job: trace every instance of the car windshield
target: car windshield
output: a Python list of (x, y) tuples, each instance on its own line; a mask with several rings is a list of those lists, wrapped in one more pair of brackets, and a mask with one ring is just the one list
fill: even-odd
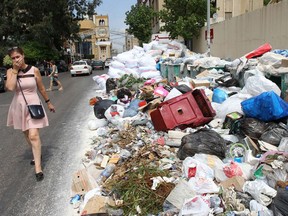
[(100, 63), (104, 63), (101, 61), (94, 61), (93, 63), (99, 64)]
[(73, 65), (86, 65), (86, 62), (82, 61), (77, 61), (79, 62), (74, 62)]

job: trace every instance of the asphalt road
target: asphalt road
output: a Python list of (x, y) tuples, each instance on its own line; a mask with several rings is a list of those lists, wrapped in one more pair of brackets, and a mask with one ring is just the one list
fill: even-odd
[[(30, 149), (21, 131), (6, 127), (6, 122), (8, 109), (13, 96), (13, 92), (0, 93), (0, 158), (1, 162), (0, 169), (0, 216), (71, 216), (77, 214), (70, 204), (71, 186), (73, 173), (82, 167), (81, 162), (85, 152), (89, 148), (92, 132), (88, 130), (87, 123), (93, 117), (93, 107), (89, 106), (89, 99), (95, 95), (96, 85), (92, 78), (93, 76), (107, 72), (107, 68), (105, 71), (94, 71), (91, 76), (71, 77), (69, 72), (60, 73), (59, 78), (63, 85), (65, 91), (59, 92), (55, 86), (53, 91), (48, 93), (50, 98), (56, 109), (56, 113), (50, 113), (47, 111), (50, 126), (40, 130), (42, 143), (43, 171), (45, 175), (45, 179), (41, 182), (36, 182), (34, 167), (30, 165), (30, 161), (33, 157)], [(48, 87), (49, 77), (43, 77), (44, 84)]]

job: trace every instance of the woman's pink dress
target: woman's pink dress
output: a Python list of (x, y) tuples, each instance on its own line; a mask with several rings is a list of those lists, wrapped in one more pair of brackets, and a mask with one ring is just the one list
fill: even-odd
[[(49, 125), (48, 119), (45, 111), (45, 117), (41, 119), (32, 119), (30, 115), (26, 104), (22, 94), (19, 87), (19, 83), (17, 81), (17, 85), (15, 93), (8, 112), (7, 126), (12, 126), (16, 129), (21, 129), (23, 132), (31, 128), (41, 128), (45, 127)], [(18, 78), (22, 88), (24, 94), (28, 104), (30, 105), (35, 104), (40, 104), (41, 102), (39, 97), (37, 93), (37, 88), (36, 77), (22, 77)], [(18, 74), (19, 76), (23, 75), (24, 76), (31, 74), (34, 75), (35, 67), (32, 66), (30, 70), (25, 73), (20, 71)]]

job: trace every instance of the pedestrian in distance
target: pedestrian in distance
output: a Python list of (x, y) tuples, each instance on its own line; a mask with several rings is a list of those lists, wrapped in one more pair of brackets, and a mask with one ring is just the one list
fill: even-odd
[(41, 104), (40, 96), (39, 98), (37, 91), (39, 91), (48, 107), (51, 112), (55, 112), (55, 109), (53, 105), (50, 101), (46, 92), (39, 69), (33, 66), (25, 64), (25, 57), (22, 48), (18, 47), (14, 47), (9, 49), (8, 50), (8, 54), (12, 60), (12, 68), (8, 69), (7, 74), (6, 89), (10, 91), (14, 91), (15, 93), (9, 108), (7, 120), (7, 126), (12, 126), (16, 129), (22, 130), (27, 141), (29, 145), (32, 149), (33, 157), (34, 158), (30, 163), (31, 165), (35, 165), (36, 180), (40, 181), (44, 179), (44, 176), (41, 165), (41, 141), (39, 133), (39, 129), (45, 127), (49, 125), (47, 116), (44, 109), (45, 116), (40, 119), (34, 119), (29, 112), (27, 104), (29, 105), (34, 104)]
[(58, 84), (59, 88), (58, 90), (61, 91), (63, 90), (63, 87), (61, 83), (58, 78), (58, 69), (56, 65), (55, 66), (55, 61), (52, 60), (50, 63), (51, 71), (50, 76), (49, 74), (50, 80), (50, 85), (48, 89), (45, 91), (52, 91), (53, 82), (56, 82)]

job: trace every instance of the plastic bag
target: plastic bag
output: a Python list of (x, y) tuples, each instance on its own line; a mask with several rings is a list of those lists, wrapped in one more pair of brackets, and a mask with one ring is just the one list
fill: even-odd
[(287, 190), (278, 188), (280, 189), (277, 190), (277, 195), (273, 200), (272, 205), (271, 203), (271, 208), (274, 214), (274, 216), (286, 216), (288, 211), (288, 194)]
[(271, 51), (272, 47), (269, 43), (266, 43), (262, 45), (256, 49), (245, 55), (246, 58), (248, 59), (260, 56), (267, 52)]
[(220, 158), (225, 158), (225, 147), (229, 142), (225, 140), (216, 132), (215, 131), (204, 128), (199, 130), (194, 133), (190, 134), (184, 136), (181, 141), (181, 145), (177, 153), (177, 156), (182, 160), (189, 156), (192, 156), (197, 153), (202, 153), (214, 155), (218, 156)]
[(117, 88), (117, 84), (116, 79), (112, 78), (108, 78), (106, 81), (106, 93), (109, 94), (111, 90), (116, 89)]
[(181, 211), (179, 215), (185, 215), (202, 216), (208, 216), (210, 211), (210, 208), (207, 201), (203, 199), (204, 198), (200, 196), (196, 196), (192, 198), (185, 201), (181, 209)]
[(246, 118), (239, 120), (239, 128), (242, 133), (250, 137), (255, 139), (259, 139), (264, 132), (266, 131), (269, 126), (268, 124), (262, 121), (258, 120), (254, 118)]
[(223, 90), (219, 88), (217, 88), (213, 90), (213, 94), (212, 99), (213, 102), (220, 103), (220, 104), (224, 102), (228, 97), (228, 94)]
[(100, 119), (105, 118), (105, 115), (104, 114), (107, 109), (113, 104), (115, 104), (115, 102), (111, 100), (105, 99), (103, 100), (101, 100), (97, 102), (94, 106), (94, 114), (96, 118)]
[(244, 101), (241, 103), (242, 109), (245, 114), (247, 117), (251, 117), (259, 119), (263, 121), (271, 121), (280, 119), (288, 116), (288, 103), (286, 102), (281, 98), (273, 91), (268, 91), (270, 92), (265, 92), (257, 96)]
[(246, 181), (243, 186), (243, 191), (248, 193), (251, 194), (253, 198), (261, 204), (265, 206), (267, 206), (271, 203), (273, 198), (277, 195), (277, 191), (270, 187), (261, 180), (257, 180), (253, 181)]
[(214, 178), (214, 174), (213, 169), (212, 169), (208, 166), (207, 165), (196, 160), (190, 157), (188, 157), (183, 161), (183, 165), (182, 167), (184, 174), (186, 178), (196, 177), (207, 178)]
[(103, 127), (107, 125), (107, 123), (108, 123), (106, 119), (96, 119), (98, 120), (94, 119), (96, 120), (89, 120), (88, 125), (89, 130), (95, 130), (99, 128), (99, 127)]
[(267, 131), (261, 135), (260, 140), (264, 141), (275, 146), (277, 146), (279, 145), (282, 138), (287, 137), (288, 137), (288, 131), (286, 129), (279, 127), (275, 128), (273, 128)]
[(223, 170), (225, 174), (228, 178), (231, 178), (235, 176), (242, 176), (243, 174), (241, 167), (236, 163), (232, 161), (230, 164), (223, 167)]
[(245, 81), (245, 85), (241, 91), (240, 92), (245, 94), (249, 94), (253, 96), (257, 96), (262, 93), (265, 92), (269, 91), (273, 91), (278, 95), (280, 96), (281, 92), (280, 88), (273, 82), (264, 76), (260, 74), (256, 74), (255, 76), (251, 76)]
[(218, 193), (219, 192), (219, 188), (211, 178), (204, 178), (194, 177), (188, 180), (189, 188), (190, 188), (198, 194), (214, 193)]

